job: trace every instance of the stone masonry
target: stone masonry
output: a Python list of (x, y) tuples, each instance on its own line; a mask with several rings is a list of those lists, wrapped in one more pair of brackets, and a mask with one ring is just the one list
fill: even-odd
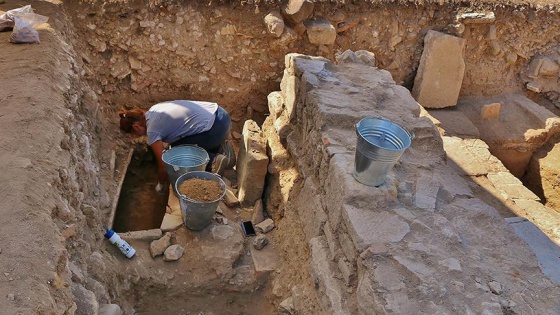
[(461, 87), (465, 70), (465, 65), (463, 54), (465, 43), (465, 39), (430, 30), (426, 35), (424, 39), (424, 50), (421, 57), (417, 74), (415, 78), (412, 94), (421, 105), (427, 108), (442, 108), (456, 105)]
[[(298, 196), (267, 211), (284, 213), (296, 210), (303, 223), (310, 252), (310, 266), (323, 310), (328, 314), (551, 314), (559, 311), (560, 290), (541, 270), (534, 253), (492, 206), (475, 197), (471, 187), (447, 162), (442, 139), (433, 123), (426, 117), (420, 115), (421, 109), (406, 88), (396, 84), (388, 72), (362, 63), (356, 58), (344, 58), (356, 61), (334, 64), (327, 59), (290, 53), (285, 60), (285, 70), (280, 92), (271, 99), (284, 101), (271, 104), (271, 114), (263, 125), (265, 134), (281, 131), (277, 136), (290, 154), (303, 178), (298, 184), (302, 190)], [(415, 134), (414, 140), (379, 188), (359, 184), (352, 175), (356, 142), (355, 123), (365, 116), (381, 116), (399, 123)], [(277, 173), (294, 171), (278, 168)], [(494, 171), (499, 172), (505, 169), (503, 165)]]
[(260, 128), (255, 121), (249, 120), (244, 123), (242, 142), (240, 142), (239, 155), (236, 168), (238, 173), (239, 189), (238, 198), (241, 204), (245, 206), (253, 206), (257, 200), (261, 198), (263, 192), (265, 181), (265, 177), (269, 160), (266, 153), (266, 141), (263, 136)]

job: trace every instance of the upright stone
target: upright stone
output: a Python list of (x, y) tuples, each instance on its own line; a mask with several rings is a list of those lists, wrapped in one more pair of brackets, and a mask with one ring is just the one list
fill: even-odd
[(265, 16), (264, 21), (269, 33), (274, 35), (276, 37), (280, 37), (282, 34), (284, 30), (285, 25), (281, 15), (279, 11), (273, 11), (271, 12)]
[(239, 185), (238, 199), (243, 206), (253, 206), (257, 200), (261, 199), (264, 188), (266, 174), (269, 160), (266, 151), (266, 140), (260, 128), (255, 121), (247, 120), (244, 125), (237, 164), (238, 187)]
[(456, 105), (461, 87), (465, 69), (465, 65), (463, 55), (465, 44), (465, 40), (457, 37), (430, 30), (426, 35), (424, 39), (424, 48), (412, 91), (412, 95), (423, 107), (430, 108), (442, 108)]
[(317, 19), (319, 20), (307, 21), (304, 23), (306, 27), (307, 31), (308, 38), (311, 43), (317, 45), (331, 45), (335, 43), (337, 33), (335, 28), (328, 20), (324, 19)]
[(289, 0), (282, 8), (282, 14), (288, 21), (294, 25), (300, 23), (309, 17), (310, 17), (313, 12), (314, 6), (314, 2), (307, 0)]

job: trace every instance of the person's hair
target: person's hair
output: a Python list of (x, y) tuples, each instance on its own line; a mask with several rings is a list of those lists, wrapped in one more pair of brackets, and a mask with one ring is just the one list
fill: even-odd
[(121, 130), (127, 133), (131, 133), (133, 128), (131, 127), (135, 123), (145, 123), (145, 114), (144, 110), (138, 108), (134, 108), (130, 110), (121, 109), (118, 114), (120, 118), (120, 126), (119, 126)]

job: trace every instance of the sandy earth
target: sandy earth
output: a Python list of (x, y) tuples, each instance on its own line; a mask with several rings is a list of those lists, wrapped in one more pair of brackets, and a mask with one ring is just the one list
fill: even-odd
[[(111, 152), (116, 151), (116, 170), (120, 169), (128, 151), (134, 143), (130, 138), (120, 135), (116, 129), (114, 114), (123, 104), (147, 107), (158, 99), (188, 96), (207, 98), (211, 92), (190, 89), (187, 94), (184, 86), (163, 85), (139, 94), (114, 84), (106, 65), (98, 61), (106, 57), (94, 53), (87, 80), (94, 89), (103, 89), (103, 93), (95, 93), (77, 78), (85, 61), (73, 59), (77, 55), (59, 34), (73, 38), (72, 27), (62, 15), (61, 1), (0, 1), (0, 11), (31, 3), (36, 12), (49, 16), (49, 25), (40, 29), (41, 44), (15, 45), (8, 42), (9, 32), (0, 33), (0, 71), (2, 75), (0, 93), (0, 183), (0, 235), (3, 240), (0, 244), (0, 308), (2, 314), (72, 314), (75, 310), (70, 284), (74, 278), (67, 261), (71, 258), (76, 264), (87, 261), (89, 254), (97, 248), (104, 249), (108, 246), (102, 236), (102, 228), (107, 219), (117, 181), (122, 174), (117, 172), (115, 178), (109, 174)], [(291, 242), (282, 244), (279, 251), (286, 261), (285, 270), (275, 287), (277, 296), (284, 296), (295, 283), (311, 285), (309, 276), (298, 271), (299, 266), (306, 265), (305, 261), (292, 261), (289, 257), (303, 257), (308, 254), (297, 218), (290, 213), (273, 237), (278, 240), (290, 238)], [(277, 90), (278, 82), (269, 78), (259, 78), (264, 83), (255, 87), (247, 87), (236, 95), (220, 95), (219, 100), (232, 114), (235, 124), (234, 131), (240, 132), (244, 118), (264, 119), (264, 114), (246, 106), (262, 107), (268, 91)], [(405, 61), (419, 57), (418, 39), (411, 39), (406, 49), (377, 53), (380, 66), (389, 67), (399, 83), (410, 84), (412, 77), (407, 66), (399, 67)], [(335, 55), (326, 47), (260, 47), (257, 53), (270, 58), (259, 64), (260, 72), (270, 71), (280, 76), (283, 68), (282, 57), (287, 50), (299, 50), (303, 53)], [(371, 39), (371, 32), (363, 32), (340, 40), (340, 48)], [(495, 78), (491, 65), (468, 79), (473, 87), (491, 77)], [(245, 31), (262, 21), (260, 16), (245, 19), (241, 16), (233, 16), (231, 20), (245, 22)], [(225, 86), (239, 78), (231, 71), (218, 82), (211, 82), (216, 86)], [(68, 3), (69, 15), (83, 15), (82, 7), (74, 3)], [(248, 65), (257, 63), (246, 59), (236, 71), (251, 70)], [(90, 49), (84, 42), (74, 38), (84, 54)], [(376, 41), (380, 45), (391, 41), (383, 35)], [(117, 18), (105, 29), (115, 29), (119, 26)], [(77, 27), (85, 34), (87, 26), (85, 22)], [(191, 302), (201, 306), (208, 302), (202, 299)], [(251, 36), (264, 37), (257, 28)], [(111, 81), (103, 87), (98, 81)], [(204, 36), (211, 37), (215, 30), (211, 30)], [(249, 82), (251, 77), (243, 77), (243, 83)], [(203, 53), (210, 55), (216, 54), (217, 50)], [(310, 302), (310, 312), (317, 311)], [(133, 4), (140, 10), (143, 4)], [(479, 75), (488, 70), (487, 77)], [(107, 269), (114, 270), (115, 266), (108, 265)], [(210, 6), (205, 13), (213, 12)], [(292, 178), (282, 179), (289, 183)]]
[[(63, 227), (63, 221), (51, 219), (56, 215), (57, 195), (70, 193), (68, 188), (62, 189), (59, 171), (65, 168), (71, 158), (67, 151), (63, 151), (60, 146), (64, 133), (60, 129), (67, 117), (66, 101), (57, 86), (69, 84), (68, 78), (61, 78), (59, 74), (69, 70), (58, 68), (69, 66), (56, 63), (64, 58), (61, 43), (50, 29), (40, 30), (41, 45), (16, 45), (7, 43), (11, 32), (0, 33), (0, 71), (3, 75), (0, 97), (1, 114), (0, 119), (0, 170), (0, 179), (4, 184), (0, 194), (0, 222), (3, 241), (1, 246), (0, 263), (3, 275), (0, 287), (1, 307), (5, 314), (15, 314), (62, 312), (72, 306), (68, 304), (69, 290), (61, 286), (63, 282), (60, 278), (68, 254), (64, 246), (65, 242), (60, 233), (52, 234)], [(37, 3), (37, 8), (53, 17), (57, 15), (55, 5)], [(54, 306), (58, 298), (67, 302)]]

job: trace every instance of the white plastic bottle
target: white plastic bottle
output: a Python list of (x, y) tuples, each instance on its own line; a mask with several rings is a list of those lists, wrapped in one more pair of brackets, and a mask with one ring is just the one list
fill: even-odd
[(120, 249), (120, 250), (126, 257), (131, 258), (135, 255), (135, 249), (131, 246), (116, 233), (113, 230), (106, 228), (106, 231), (104, 235), (109, 241)]

